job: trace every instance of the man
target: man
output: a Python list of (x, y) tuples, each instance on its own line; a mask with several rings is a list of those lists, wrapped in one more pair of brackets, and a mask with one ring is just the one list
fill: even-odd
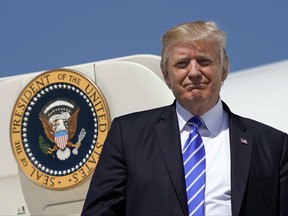
[[(226, 52), (226, 35), (212, 22), (192, 22), (179, 25), (167, 31), (163, 37), (163, 42), (161, 66), (166, 83), (173, 92), (176, 99), (172, 105), (151, 110), (127, 115), (114, 119), (103, 149), (100, 159), (94, 174), (83, 210), (82, 215), (108, 215), (155, 216), (206, 215), (261, 216), (288, 215), (288, 145), (287, 134), (252, 120), (233, 114), (219, 96), (221, 87), (227, 76), (229, 67), (229, 62)], [(195, 159), (192, 169), (185, 169), (190, 159), (196, 157), (197, 152), (184, 157), (187, 148), (194, 145), (194, 141), (200, 144), (197, 151), (202, 152), (201, 160)], [(197, 122), (190, 123), (191, 117), (197, 117)], [(198, 173), (194, 180), (192, 174), (196, 169)], [(190, 190), (198, 185), (195, 192)]]

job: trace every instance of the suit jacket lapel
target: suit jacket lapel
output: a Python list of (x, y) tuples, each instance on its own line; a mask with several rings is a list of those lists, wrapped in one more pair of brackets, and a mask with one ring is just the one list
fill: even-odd
[(231, 167), (231, 180), (232, 214), (234, 216), (238, 216), (241, 208), (249, 174), (253, 145), (253, 137), (247, 132), (247, 128), (242, 122), (240, 118), (232, 113), (224, 103), (225, 110), (228, 111), (230, 117), (229, 126), (230, 135)]
[(168, 171), (176, 193), (179, 201), (181, 205), (182, 209), (184, 215), (188, 215), (187, 204), (186, 191), (185, 186), (183, 165), (181, 148), (180, 135), (177, 120), (177, 116), (175, 110), (175, 106), (170, 106), (165, 113), (161, 116), (160, 122), (155, 125), (155, 128), (157, 136)]

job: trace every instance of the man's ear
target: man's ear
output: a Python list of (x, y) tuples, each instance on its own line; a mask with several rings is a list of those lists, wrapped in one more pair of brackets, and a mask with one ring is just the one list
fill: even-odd
[(223, 83), (225, 81), (228, 75), (229, 67), (229, 62), (225, 62), (223, 66), (221, 80)]
[(222, 59), (222, 68), (223, 72), (222, 73), (221, 80), (223, 83), (226, 79), (228, 75), (230, 67), (230, 63), (229, 59), (227, 55), (226, 49), (224, 47), (223, 49), (224, 59)]
[(171, 84), (168, 71), (164, 71), (163, 73), (163, 77), (166, 83), (169, 88), (171, 87)]
[(221, 80), (222, 81), (224, 82), (226, 79), (228, 75), (228, 70), (224, 68), (223, 69)]

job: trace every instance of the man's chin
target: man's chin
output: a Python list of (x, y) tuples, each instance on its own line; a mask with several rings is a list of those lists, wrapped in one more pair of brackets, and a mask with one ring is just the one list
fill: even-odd
[(203, 98), (204, 97), (204, 93), (203, 89), (193, 88), (195, 89), (193, 89), (188, 92), (189, 94), (192, 99), (194, 98), (198, 100), (199, 99)]
[(205, 98), (203, 92), (201, 91), (192, 91), (190, 92), (185, 95), (186, 96), (182, 98), (183, 100), (184, 101), (194, 103), (200, 103), (202, 100), (204, 103)]

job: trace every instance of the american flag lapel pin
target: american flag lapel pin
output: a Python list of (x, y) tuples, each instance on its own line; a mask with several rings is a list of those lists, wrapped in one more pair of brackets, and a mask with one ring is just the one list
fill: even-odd
[(244, 138), (240, 138), (241, 144), (247, 145), (248, 143), (249, 142), (245, 139)]

